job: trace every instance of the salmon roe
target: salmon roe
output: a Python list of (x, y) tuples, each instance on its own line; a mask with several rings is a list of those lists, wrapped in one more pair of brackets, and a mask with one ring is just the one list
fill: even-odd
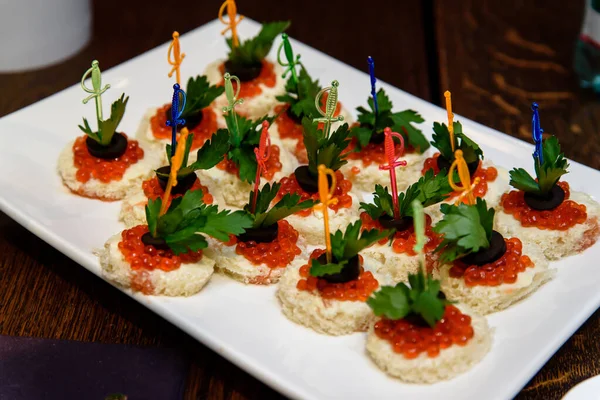
[[(270, 88), (275, 86), (277, 79), (273, 64), (270, 61), (262, 60), (262, 68), (260, 74), (255, 79), (241, 83), (241, 89), (237, 97), (246, 99), (258, 96), (262, 93), (261, 84)], [(219, 70), (222, 76), (225, 72), (225, 64), (224, 63), (219, 66)], [(237, 90), (237, 83), (232, 80), (234, 92)], [(221, 80), (220, 86), (224, 86), (224, 80)]]
[[(156, 175), (151, 178), (147, 180), (142, 183), (142, 188), (145, 195), (148, 199), (155, 200), (159, 197), (161, 197), (164, 195), (164, 191), (160, 185), (158, 179)], [(202, 190), (203, 194), (203, 202), (206, 204), (212, 204), (214, 199), (212, 195), (208, 192), (208, 188), (201, 184), (200, 180), (197, 177), (194, 183), (188, 191)], [(171, 199), (172, 199), (184, 196), (181, 194), (171, 194)]]
[(474, 330), (471, 324), (471, 317), (463, 313), (453, 305), (446, 305), (443, 317), (433, 327), (417, 324), (407, 319), (391, 320), (384, 317), (375, 323), (374, 332), (380, 339), (387, 340), (391, 345), (395, 353), (401, 354), (408, 359), (413, 359), (424, 353), (431, 358), (438, 356), (441, 350), (448, 348), (454, 345), (464, 346), (474, 337)]
[[(205, 141), (210, 139), (212, 135), (218, 130), (217, 120), (217, 116), (211, 107), (207, 107), (201, 110), (203, 116), (201, 122), (195, 127), (189, 131), (193, 138), (191, 150), (195, 150), (201, 147)], [(154, 137), (158, 139), (171, 139), (172, 132), (172, 128), (166, 125), (167, 117), (166, 112), (171, 107), (170, 103), (158, 108), (158, 109), (155, 115), (152, 116), (150, 120), (151, 128)]]
[(132, 290), (135, 292), (140, 292), (146, 295), (150, 295), (154, 294), (155, 289), (149, 274), (148, 271), (142, 270), (132, 272), (130, 285)]
[(567, 199), (571, 196), (568, 182), (561, 181), (557, 183), (565, 191), (565, 199), (559, 206), (551, 210), (534, 210), (527, 205), (524, 198), (525, 193), (520, 190), (514, 190), (504, 194), (500, 200), (505, 212), (512, 215), (516, 219), (525, 227), (536, 227), (539, 229), (543, 229), (564, 231), (578, 224), (584, 223), (587, 219), (586, 206)]
[(370, 296), (380, 285), (371, 272), (365, 272), (362, 267), (363, 259), (359, 255), (360, 269), (361, 271), (358, 279), (343, 283), (330, 283), (321, 278), (310, 276), (311, 260), (316, 259), (326, 252), (321, 249), (315, 249), (309, 257), (309, 263), (302, 266), (299, 271), (301, 277), (296, 286), (298, 290), (312, 292), (317, 290), (323, 299), (343, 301), (358, 301), (365, 302)]
[(229, 246), (236, 244), (236, 253), (243, 256), (255, 265), (265, 264), (270, 268), (283, 268), (293, 261), (295, 257), (301, 254), (301, 250), (296, 244), (298, 240), (299, 234), (285, 219), (278, 222), (278, 231), (277, 238), (271, 242), (263, 243), (258, 243), (254, 241), (243, 242), (239, 241), (233, 235), (233, 239), (226, 243)]
[(104, 159), (95, 157), (90, 154), (87, 148), (86, 143), (87, 135), (77, 137), (73, 145), (74, 164), (77, 170), (76, 175), (77, 182), (85, 183), (92, 179), (96, 179), (104, 183), (121, 180), (128, 167), (136, 163), (144, 157), (144, 153), (143, 149), (139, 147), (138, 141), (128, 139), (125, 153), (116, 159)]
[[(280, 161), (280, 150), (279, 146), (275, 145), (271, 145), (270, 154), (270, 158), (265, 162), (266, 170), (262, 170), (262, 174), (261, 176), (268, 180), (273, 179), (274, 175), (282, 169), (282, 165)], [(226, 157), (215, 166), (219, 169), (223, 170), (233, 175), (236, 175), (239, 179), (239, 168), (235, 162)]]
[[(475, 173), (471, 177), (472, 183), (476, 178), (480, 179), (478, 184), (474, 187), (473, 191), (474, 197), (483, 197), (487, 194), (488, 188), (488, 183), (495, 181), (498, 176), (498, 172), (496, 168), (492, 167), (483, 168), (481, 161)], [(423, 176), (428, 169), (433, 169), (436, 176), (439, 172), (439, 169), (437, 165), (437, 159), (441, 153), (435, 153), (434, 156), (426, 159), (422, 172)], [(448, 200), (461, 195), (461, 191), (455, 191), (449, 194)], [(469, 200), (465, 196), (462, 201), (465, 203)]]
[[(358, 146), (358, 142), (356, 138), (353, 138), (347, 148), (347, 158), (351, 160), (361, 160), (364, 166), (367, 167), (373, 164), (380, 165), (388, 163), (384, 148), (385, 147), (384, 142), (378, 143), (369, 143), (364, 147), (357, 151), (355, 151)], [(407, 154), (417, 152), (412, 146), (406, 144), (403, 154)], [(400, 144), (395, 144), (396, 151), (398, 151)]]
[[(350, 208), (352, 205), (352, 198), (349, 194), (352, 187), (352, 182), (346, 179), (342, 173), (339, 170), (335, 171), (336, 181), (336, 187), (333, 195), (338, 199), (338, 203), (329, 205), (330, 209), (336, 212), (342, 208)], [(289, 193), (292, 194), (296, 193), (300, 195), (302, 201), (310, 199), (317, 201), (319, 201), (319, 197), (318, 193), (310, 194), (305, 192), (299, 185), (293, 172), (289, 177), (285, 177), (280, 180), (281, 186), (275, 200), (281, 199), (284, 195)], [(296, 215), (305, 217), (311, 214), (312, 210), (310, 208), (297, 212)]]
[(183, 264), (199, 262), (202, 258), (202, 250), (194, 251), (176, 255), (169, 249), (166, 250), (158, 249), (151, 245), (146, 245), (142, 242), (141, 238), (145, 233), (149, 232), (148, 225), (140, 225), (122, 231), (122, 239), (118, 246), (125, 259), (130, 265), (133, 270), (151, 270), (159, 269), (166, 272), (176, 270)]
[(459, 259), (454, 261), (453, 265), (450, 270), (450, 276), (454, 278), (463, 278), (467, 287), (480, 286), (498, 286), (502, 284), (511, 284), (516, 282), (519, 273), (524, 271), (528, 268), (534, 267), (534, 264), (528, 256), (522, 254), (522, 242), (517, 238), (511, 238), (509, 239), (504, 239), (506, 244), (506, 251), (504, 255), (494, 262), (479, 266), (475, 265), (467, 265)]

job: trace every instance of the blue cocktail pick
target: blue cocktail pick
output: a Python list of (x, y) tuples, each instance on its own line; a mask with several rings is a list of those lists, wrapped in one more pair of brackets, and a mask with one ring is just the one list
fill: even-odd
[(540, 166), (543, 162), (542, 139), (543, 141), (542, 135), (543, 131), (540, 126), (540, 119), (538, 109), (539, 105), (535, 102), (533, 102), (531, 107), (533, 112), (532, 121), (532, 134), (535, 145), (535, 150), (533, 156), (539, 160)]
[(370, 55), (368, 58), (369, 70), (371, 85), (371, 94), (373, 98), (375, 111), (375, 113), (377, 116), (379, 111), (378, 106), (377, 98), (376, 85), (376, 79), (374, 71), (374, 61), (373, 59)]
[(177, 126), (185, 124), (185, 119), (180, 118), (182, 114), (186, 104), (186, 95), (185, 91), (181, 89), (179, 84), (173, 84), (173, 92), (171, 112), (171, 120), (167, 120), (166, 125), (172, 128), (171, 158), (175, 153), (177, 142), (176, 138), (177, 134)]

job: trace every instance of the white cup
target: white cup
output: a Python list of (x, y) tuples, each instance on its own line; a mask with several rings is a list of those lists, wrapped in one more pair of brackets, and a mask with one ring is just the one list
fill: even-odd
[(33, 69), (57, 63), (72, 56), (80, 50), (89, 42), (91, 35), (91, 13), (90, 0), (2, 0), (0, 4), (0, 72), (12, 72)]

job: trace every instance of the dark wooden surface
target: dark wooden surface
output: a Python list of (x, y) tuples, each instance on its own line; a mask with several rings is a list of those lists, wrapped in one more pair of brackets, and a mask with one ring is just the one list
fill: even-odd
[[(347, 7), (348, 2), (337, 0), (274, 3), (266, 0), (239, 2), (240, 12), (257, 20), (292, 19), (290, 35), (351, 65), (364, 70), (366, 54), (376, 58), (379, 78), (429, 101), (440, 104), (444, 89), (452, 89), (455, 112), (515, 136), (529, 139), (530, 101), (537, 100), (544, 111), (542, 121), (545, 131), (559, 136), (568, 157), (600, 169), (598, 122), (600, 107), (592, 95), (579, 89), (572, 69), (573, 45), (580, 26), (583, 2), (506, 0), (502, 1), (398, 1), (385, 0), (370, 11), (367, 6)], [(186, 399), (237, 399), (278, 398), (278, 394), (68, 259), (0, 213), (0, 334), (177, 348), (190, 357), (190, 368)], [(0, 75), (0, 117), (76, 83), (93, 58), (101, 60), (104, 70), (167, 41), (174, 29), (183, 33), (213, 19), (221, 1), (178, 1), (181, 11), (175, 19), (168, 1), (94, 1), (95, 24), (92, 42), (79, 54), (67, 61), (38, 71)], [(600, 313), (597, 312), (557, 353), (517, 397), (524, 399), (558, 399), (576, 383), (600, 372), (599, 357)], [(327, 24), (318, 24), (314, 13), (318, 11)]]

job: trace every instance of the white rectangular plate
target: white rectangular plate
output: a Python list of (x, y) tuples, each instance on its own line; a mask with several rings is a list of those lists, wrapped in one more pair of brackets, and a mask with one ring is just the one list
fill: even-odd
[[(129, 294), (135, 299), (250, 373), (290, 397), (313, 399), (336, 398), (409, 398), (432, 399), (442, 395), (447, 399), (481, 398), (500, 399), (513, 397), (561, 345), (600, 305), (600, 275), (597, 268), (600, 246), (596, 245), (581, 254), (552, 264), (558, 271), (556, 278), (521, 303), (488, 318), (495, 329), (493, 348), (483, 361), (467, 373), (453, 380), (428, 386), (403, 384), (385, 375), (367, 357), (364, 347), (365, 335), (360, 333), (343, 337), (328, 337), (294, 324), (282, 315), (272, 287), (247, 286), (217, 275), (202, 292), (189, 298), (147, 297)], [(38, 236), (95, 274), (100, 275), (99, 261), (91, 252), (102, 247), (106, 239), (123, 228), (116, 220), (121, 203), (106, 203), (74, 196), (64, 189), (56, 170), (58, 154), (68, 141), (81, 134), (77, 127), (83, 115), (93, 119), (93, 106), (80, 104), (85, 95), (76, 85), (0, 120), (0, 209)], [(121, 129), (133, 135), (147, 108), (167, 103), (172, 93), (165, 60), (167, 48), (165, 44), (104, 73), (102, 78), (113, 87), (103, 97), (106, 105), (124, 92), (131, 96)], [(366, 102), (370, 89), (367, 75), (301, 43), (293, 41), (294, 48), (311, 74), (326, 83), (336, 78), (340, 83), (340, 96), (345, 106), (352, 110)], [(482, 146), (487, 158), (504, 167), (520, 166), (531, 169), (532, 146), (479, 124), (457, 116), (470, 136)], [(184, 78), (201, 73), (208, 63), (225, 56), (226, 48), (218, 21), (214, 21), (181, 37), (182, 48), (188, 53), (182, 68)], [(433, 122), (446, 120), (445, 110), (381, 82), (397, 109), (410, 108), (419, 111), (426, 121), (421, 127), (428, 135)], [(599, 172), (572, 162), (568, 179), (573, 189), (589, 193), (596, 198), (600, 197)], [(240, 26), (241, 37), (257, 33), (259, 25), (247, 18)]]

